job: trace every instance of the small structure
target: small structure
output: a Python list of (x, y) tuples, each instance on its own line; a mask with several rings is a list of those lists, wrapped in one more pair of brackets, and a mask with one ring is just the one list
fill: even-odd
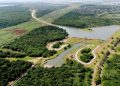
[(75, 56), (73, 55), (69, 56), (72, 58), (75, 58)]

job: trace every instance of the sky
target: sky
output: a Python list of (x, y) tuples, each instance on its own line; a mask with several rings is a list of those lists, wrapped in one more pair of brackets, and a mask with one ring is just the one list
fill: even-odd
[(111, 1), (116, 2), (116, 1), (120, 1), (120, 0), (0, 0), (0, 2), (37, 2), (35, 1), (44, 2), (89, 2), (87, 1), (95, 2), (100, 1), (98, 2), (103, 1), (109, 1), (107, 2)]
[(77, 2), (90, 1), (99, 1), (101, 0), (0, 0), (0, 2), (33, 2), (37, 1), (44, 2), (76, 2), (77, 1)]

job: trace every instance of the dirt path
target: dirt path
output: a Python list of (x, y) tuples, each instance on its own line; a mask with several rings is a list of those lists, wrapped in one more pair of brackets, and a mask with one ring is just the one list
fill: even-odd
[[(80, 63), (83, 65), (88, 65), (92, 64), (97, 57), (96, 53), (94, 52), (101, 46), (99, 45), (92, 51), (92, 53), (94, 57), (89, 63), (86, 63), (80, 60), (78, 56), (77, 56), (80, 51), (86, 47), (90, 45), (88, 45), (78, 50), (75, 55), (75, 59)], [(95, 79), (94, 78), (96, 75), (97, 69), (97, 65), (99, 64), (96, 64), (96, 66), (94, 70), (92, 81), (92, 86), (96, 86)]]
[(33, 18), (38, 21), (42, 23), (48, 25), (55, 26), (57, 25), (52, 24), (41, 19), (36, 17), (36, 10), (31, 10), (31, 14), (32, 18)]
[[(27, 71), (25, 72), (19, 77), (14, 81), (10, 82), (7, 86), (13, 86), (23, 77), (27, 74)], [(35, 65), (34, 64), (28, 69), (32, 69)]]
[(77, 56), (80, 51), (86, 47), (90, 45), (88, 45), (78, 50), (75, 55), (75, 59), (80, 63), (83, 65), (88, 65), (92, 64), (92, 63), (96, 58), (97, 57), (95, 53), (95, 51), (100, 47), (98, 46), (92, 51), (92, 53), (94, 57), (90, 62), (86, 63), (80, 60), (78, 56)]

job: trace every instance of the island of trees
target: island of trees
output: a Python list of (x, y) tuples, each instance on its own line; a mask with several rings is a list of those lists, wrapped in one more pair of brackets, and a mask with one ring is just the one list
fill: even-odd
[(92, 54), (91, 53), (91, 49), (89, 48), (85, 48), (81, 50), (80, 60), (87, 63), (88, 62), (92, 61), (90, 60), (94, 58)]

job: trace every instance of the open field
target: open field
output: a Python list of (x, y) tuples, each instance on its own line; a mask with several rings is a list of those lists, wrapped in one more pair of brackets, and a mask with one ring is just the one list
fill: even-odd
[(95, 44), (93, 43), (98, 44), (103, 42), (104, 41), (93, 39), (81, 38), (73, 37), (69, 37), (71, 38), (66, 39), (66, 43), (72, 44), (79, 43), (92, 43)]
[(116, 19), (120, 19), (120, 14), (118, 13), (115, 13), (111, 14), (105, 14), (99, 17), (107, 18)]
[[(21, 36), (31, 31), (36, 28), (40, 27), (41, 25), (42, 24), (34, 20), (30, 20), (32, 21), (26, 22), (25, 23), (10, 27), (3, 29), (0, 30), (0, 38), (1, 42), (0, 40), (0, 46), (4, 45), (4, 44), (8, 43), (16, 38)], [(17, 34), (13, 31), (17, 31), (18, 29), (24, 31), (21, 33)]]

